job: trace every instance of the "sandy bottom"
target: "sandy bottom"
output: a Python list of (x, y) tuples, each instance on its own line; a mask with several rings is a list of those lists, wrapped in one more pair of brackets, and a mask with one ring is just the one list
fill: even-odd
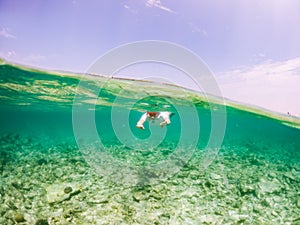
[[(202, 150), (197, 151), (188, 163), (174, 176), (168, 180), (152, 186), (128, 187), (113, 183), (95, 172), (85, 161), (76, 145), (69, 143), (63, 143), (50, 146), (41, 141), (13, 135), (5, 135), (0, 138), (0, 224), (86, 224), (218, 224), (300, 224), (300, 218), (300, 169), (299, 156), (295, 152), (295, 146), (284, 146), (291, 149), (283, 154), (279, 146), (266, 146), (262, 143), (245, 143), (234, 146), (223, 146), (213, 163), (206, 170), (201, 170), (199, 163), (203, 154)], [(150, 154), (143, 157), (151, 157)]]

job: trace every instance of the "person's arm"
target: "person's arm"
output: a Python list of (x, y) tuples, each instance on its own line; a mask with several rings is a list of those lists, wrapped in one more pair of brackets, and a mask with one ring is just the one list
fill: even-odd
[(160, 117), (162, 117), (164, 121), (160, 123), (160, 126), (163, 127), (166, 125), (169, 125), (171, 122), (169, 116), (170, 116), (170, 112), (161, 112), (159, 116)]
[(139, 121), (137, 122), (136, 127), (143, 130), (145, 129), (143, 125), (147, 118), (147, 113), (144, 113), (141, 117)]

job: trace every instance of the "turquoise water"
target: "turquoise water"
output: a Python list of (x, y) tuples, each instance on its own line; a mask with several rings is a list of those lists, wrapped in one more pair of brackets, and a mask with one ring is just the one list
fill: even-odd
[[(207, 96), (175, 86), (165, 85), (142, 81), (113, 79), (97, 76), (42, 71), (14, 65), (2, 63), (0, 67), (0, 143), (1, 200), (0, 213), (0, 224), (13, 224), (18, 220), (23, 219), (25, 224), (38, 224), (38, 220), (44, 220), (51, 224), (297, 224), (300, 220), (299, 216), (300, 200), (299, 192), (300, 178), (300, 140), (299, 119), (273, 113), (243, 105)], [(145, 122), (145, 132), (134, 127), (141, 116), (146, 110), (157, 111), (170, 111), (175, 113), (168, 127), (161, 128), (156, 124)], [(71, 192), (65, 193), (65, 187), (71, 187)]]

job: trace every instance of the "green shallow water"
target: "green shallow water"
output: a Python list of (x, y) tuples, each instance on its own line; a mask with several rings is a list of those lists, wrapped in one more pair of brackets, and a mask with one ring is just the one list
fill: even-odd
[[(43, 71), (4, 63), (0, 67), (0, 143), (1, 201), (0, 224), (14, 224), (18, 214), (23, 215), (26, 224), (33, 224), (40, 219), (45, 219), (51, 224), (247, 224), (297, 224), (300, 220), (299, 216), (300, 200), (299, 192), (300, 178), (300, 141), (299, 118), (290, 117), (235, 103), (184, 89), (180, 87), (137, 80), (115, 79), (98, 76)], [(168, 127), (160, 128), (157, 124), (145, 123), (145, 131), (134, 128), (142, 113), (148, 110), (155, 111), (170, 111), (175, 113)], [(63, 193), (67, 186), (73, 187), (71, 193)]]

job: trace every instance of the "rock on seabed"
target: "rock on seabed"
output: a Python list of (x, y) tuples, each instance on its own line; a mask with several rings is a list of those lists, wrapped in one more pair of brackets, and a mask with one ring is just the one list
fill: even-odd
[(259, 187), (262, 192), (262, 193), (266, 194), (264, 193), (271, 193), (280, 192), (282, 188), (282, 184), (275, 178), (273, 180), (269, 180), (265, 178), (261, 178), (260, 180)]
[[(79, 184), (75, 183), (55, 183), (57, 184), (52, 184), (48, 186), (45, 188), (47, 193), (46, 195), (47, 201), (49, 204), (61, 202), (67, 200), (71, 197), (72, 193), (76, 193), (76, 192), (80, 191), (81, 187)], [(71, 188), (72, 191), (66, 193), (65, 188)]]

